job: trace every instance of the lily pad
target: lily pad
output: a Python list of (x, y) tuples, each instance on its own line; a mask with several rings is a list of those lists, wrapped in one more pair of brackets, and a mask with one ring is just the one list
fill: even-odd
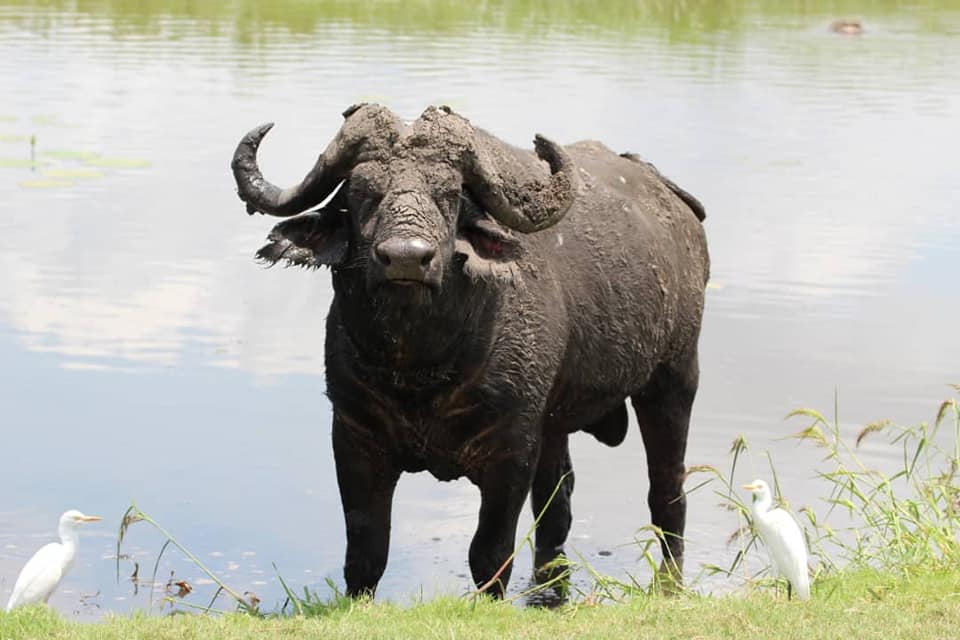
[(25, 142), (29, 140), (29, 136), (17, 134), (0, 134), (0, 143), (14, 143)]
[(151, 166), (150, 161), (135, 158), (113, 157), (103, 157), (97, 156), (90, 158), (86, 158), (82, 160), (85, 164), (96, 167), (122, 169), (134, 169), (145, 168)]
[(56, 188), (71, 187), (76, 183), (72, 180), (66, 179), (54, 179), (38, 179), (22, 181), (18, 183), (22, 187), (43, 189)]
[(41, 155), (52, 158), (67, 160), (72, 160), (87, 161), (87, 160), (99, 157), (98, 153), (86, 151), (66, 150), (51, 150), (47, 151), (43, 151)]
[(27, 159), (7, 158), (0, 158), (0, 168), (37, 168), (49, 165), (46, 162)]
[(70, 179), (79, 178), (99, 178), (104, 176), (103, 172), (96, 168), (78, 167), (72, 168), (55, 168), (45, 169), (41, 172), (44, 177), (51, 178), (66, 178)]

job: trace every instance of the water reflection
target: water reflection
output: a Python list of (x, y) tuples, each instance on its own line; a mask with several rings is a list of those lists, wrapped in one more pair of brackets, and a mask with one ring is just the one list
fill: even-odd
[[(783, 27), (807, 27), (818, 18), (825, 30), (836, 18), (865, 18), (868, 33), (902, 30), (901, 24), (919, 24), (927, 32), (956, 33), (957, 27), (940, 2), (905, 3), (901, 0), (808, 2), (799, 11), (795, 6), (751, 0), (691, 0), (680, 6), (655, 0), (612, 0), (598, 5), (588, 0), (490, 0), (479, 6), (459, 0), (411, 0), (402, 4), (387, 0), (321, 0), (305, 3), (294, 0), (280, 0), (267, 4), (249, 0), (213, 0), (202, 3), (171, 3), (160, 0), (150, 0), (133, 3), (123, 0), (4, 0), (15, 22), (41, 30), (78, 16), (107, 17), (105, 33), (112, 36), (142, 35), (177, 38), (190, 34), (218, 37), (227, 33), (243, 44), (258, 44), (278, 30), (291, 34), (312, 34), (330, 27), (338, 30), (346, 25), (398, 33), (449, 35), (487, 29), (514, 34), (570, 32), (592, 36), (613, 33), (629, 34), (640, 33), (668, 35), (671, 40), (697, 40), (701, 34), (719, 31), (753, 31), (761, 22)], [(909, 16), (902, 9), (909, 5)]]
[[(296, 586), (339, 577), (344, 538), (329, 445), (329, 406), (322, 394), (323, 322), (330, 296), (327, 273), (261, 268), (251, 258), (273, 221), (245, 216), (226, 166), (239, 135), (266, 119), (279, 123), (260, 154), (265, 171), (281, 184), (299, 180), (339, 125), (339, 112), (357, 100), (377, 100), (412, 118), (428, 104), (447, 103), (510, 142), (527, 146), (537, 130), (563, 141), (592, 137), (644, 155), (707, 203), (713, 275), (702, 342), (703, 378), (688, 461), (723, 466), (731, 439), (741, 432), (755, 445), (744, 479), (765, 475), (769, 448), (797, 505), (816, 501), (809, 483), (818, 455), (774, 439), (792, 429), (778, 419), (799, 404), (828, 409), (839, 386), (843, 424), (851, 428), (881, 417), (913, 421), (930, 417), (960, 359), (952, 331), (960, 306), (954, 290), (960, 231), (952, 205), (960, 197), (954, 151), (960, 143), (959, 9), (936, 3), (806, 3), (803, 10), (764, 2), (644, 2), (487, 2), (481, 10), (460, 2), (111, 2), (70, 2), (0, 2), (0, 83), (9, 90), (0, 104), (0, 159), (28, 159), (33, 135), (39, 158), (70, 166), (55, 150), (146, 159), (148, 168), (115, 168), (64, 188), (26, 189), (18, 184), (42, 171), (0, 165), (5, 212), (0, 221), (0, 404), (5, 410), (0, 484), (19, 487), (0, 506), (0, 577), (9, 576), (51, 527), (48, 516), (75, 506), (118, 518), (132, 497), (220, 571), (268, 602), (281, 598), (270, 561)], [(466, 552), (479, 500), (471, 486), (412, 475), (398, 489), (391, 559), (381, 592), (402, 600), (415, 590), (459, 592), (467, 587)], [(647, 520), (643, 452), (635, 433), (615, 451), (577, 437), (573, 546), (602, 571), (620, 575), (640, 564), (632, 533)], [(131, 601), (130, 584), (113, 585), (109, 526), (55, 605), (72, 612), (91, 584), (100, 589), (103, 609), (122, 609)], [(730, 517), (707, 492), (690, 498), (690, 567), (725, 556)], [(839, 14), (861, 16), (869, 28), (861, 38), (830, 35), (829, 22)], [(203, 578), (173, 555), (158, 575), (174, 570), (202, 590)], [(160, 546), (145, 532), (136, 552), (147, 562)], [(531, 560), (522, 552), (514, 588), (521, 588)], [(890, 452), (869, 442), (867, 456), (881, 465)], [(0, 578), (0, 601), (11, 586)]]

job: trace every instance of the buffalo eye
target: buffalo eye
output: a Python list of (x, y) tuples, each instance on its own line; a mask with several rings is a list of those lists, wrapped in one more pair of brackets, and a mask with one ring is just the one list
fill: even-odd
[(482, 259), (498, 261), (514, 260), (518, 257), (520, 250), (520, 245), (512, 233), (504, 229), (488, 215), (471, 195), (465, 184), (459, 196), (459, 226), (458, 235), (469, 243), (474, 252)]
[(500, 259), (504, 258), (505, 248), (504, 244), (500, 239), (493, 237), (474, 227), (464, 229), (464, 235), (479, 256), (486, 259)]

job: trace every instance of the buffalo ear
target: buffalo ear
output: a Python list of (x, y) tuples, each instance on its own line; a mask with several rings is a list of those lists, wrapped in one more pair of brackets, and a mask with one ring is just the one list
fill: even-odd
[(347, 256), (349, 247), (349, 235), (347, 214), (335, 208), (328, 207), (314, 212), (302, 214), (279, 223), (273, 228), (268, 237), (269, 242), (258, 250), (256, 257), (270, 266), (284, 259), (288, 264), (316, 268), (323, 266), (336, 266), (344, 262)]

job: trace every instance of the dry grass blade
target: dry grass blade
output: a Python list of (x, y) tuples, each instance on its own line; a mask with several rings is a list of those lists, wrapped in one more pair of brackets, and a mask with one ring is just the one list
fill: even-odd
[(858, 448), (861, 443), (869, 434), (881, 431), (885, 427), (890, 424), (890, 420), (878, 420), (867, 425), (858, 433), (855, 444)]
[(798, 408), (788, 413), (784, 418), (784, 421), (797, 416), (804, 416), (813, 418), (817, 422), (826, 424), (827, 422), (823, 415), (820, 412), (810, 408)]
[(944, 401), (940, 406), (937, 415), (935, 423), (936, 426), (939, 426), (947, 414), (948, 409), (952, 408), (957, 410), (957, 405), (955, 399), (950, 399)]
[(748, 444), (746, 440), (742, 435), (738, 435), (732, 443), (730, 448), (729, 453), (736, 455), (748, 449)]
[(120, 579), (120, 561), (122, 557), (126, 557), (119, 551), (127, 531), (131, 525), (143, 519), (142, 515), (134, 502), (125, 512), (123, 516), (119, 527), (115, 553), (116, 565), (116, 579), (118, 584)]
[(707, 473), (717, 477), (722, 477), (722, 475), (716, 467), (706, 464), (700, 464), (698, 465), (692, 465), (687, 467), (684, 477), (684, 481), (685, 481), (695, 474)]
[(827, 448), (831, 445), (822, 431), (817, 424), (814, 424), (796, 433), (790, 435), (789, 438), (812, 441), (819, 446)]

